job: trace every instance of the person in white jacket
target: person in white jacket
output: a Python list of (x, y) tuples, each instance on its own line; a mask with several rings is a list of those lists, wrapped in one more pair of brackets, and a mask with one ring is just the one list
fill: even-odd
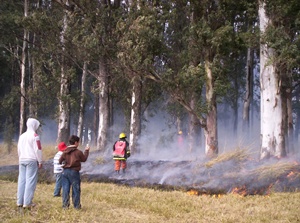
[(17, 199), (17, 203), (18, 207), (29, 208), (36, 206), (32, 202), (37, 183), (38, 175), (38, 169), (42, 167), (42, 149), (40, 139), (37, 133), (37, 129), (41, 126), (39, 121), (33, 118), (29, 118), (26, 123), (27, 127), (27, 131), (20, 135), (18, 143), (19, 168), (18, 184)]

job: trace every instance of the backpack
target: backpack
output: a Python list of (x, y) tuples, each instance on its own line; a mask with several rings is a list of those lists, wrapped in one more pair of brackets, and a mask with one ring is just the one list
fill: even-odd
[(115, 144), (115, 149), (113, 153), (113, 156), (122, 157), (126, 156), (125, 155), (126, 141), (117, 141)]

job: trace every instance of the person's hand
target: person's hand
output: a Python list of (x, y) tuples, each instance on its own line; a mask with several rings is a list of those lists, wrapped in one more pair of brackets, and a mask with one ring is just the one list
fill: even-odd
[(43, 168), (42, 167), (42, 163), (39, 163), (38, 166), (39, 169)]
[(89, 144), (87, 144), (85, 150), (89, 151), (90, 149)]

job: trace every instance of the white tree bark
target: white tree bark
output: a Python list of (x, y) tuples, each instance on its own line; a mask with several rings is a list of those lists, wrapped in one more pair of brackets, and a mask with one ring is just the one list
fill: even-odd
[(84, 62), (82, 75), (81, 82), (81, 92), (80, 101), (79, 116), (78, 121), (77, 136), (80, 138), (82, 138), (83, 125), (84, 113), (85, 101), (86, 85), (87, 67), (87, 62)]
[(142, 84), (140, 78), (136, 75), (133, 79), (132, 99), (131, 104), (131, 115), (130, 132), (130, 136), (129, 145), (132, 152), (137, 152), (138, 144), (138, 139), (141, 132), (141, 100), (142, 88)]
[(109, 110), (108, 89), (108, 76), (107, 69), (104, 58), (102, 58), (99, 62), (99, 74), (98, 78), (99, 86), (99, 124), (98, 129), (97, 146), (97, 150), (101, 150), (105, 149), (107, 138), (109, 123)]
[(91, 139), (92, 143), (90, 144), (97, 146), (98, 136), (99, 119), (99, 95), (98, 91), (94, 90), (94, 102), (93, 109), (94, 107), (93, 123), (91, 135)]
[[(69, 137), (70, 131), (70, 105), (69, 98), (70, 94), (69, 89), (69, 84), (70, 86), (68, 74), (66, 72), (65, 67), (65, 63), (64, 58), (62, 58), (61, 67), (60, 91), (60, 94), (58, 99), (59, 101), (59, 105), (58, 126), (58, 134), (57, 143), (62, 141), (67, 142)], [(68, 21), (66, 12), (64, 16), (64, 20), (63, 29), (61, 33), (60, 39), (62, 46), (62, 51), (65, 51), (65, 40), (64, 36), (68, 25), (67, 23)]]
[[(29, 33), (25, 28), (24, 31), (24, 35), (22, 51), (21, 60), (21, 73), (20, 90), (21, 94), (20, 101), (20, 118), (19, 133), (20, 135), (24, 132), (25, 128), (25, 121), (26, 117), (25, 108), (25, 103), (26, 91), (25, 87), (26, 67), (26, 53), (27, 47), (28, 33)], [(29, 0), (25, 0), (24, 3), (24, 16), (27, 17), (28, 15)]]
[[(265, 43), (261, 43), (260, 48), (260, 73), (261, 107), (261, 150), (260, 159), (268, 158), (270, 156), (281, 157), (285, 155), (285, 138), (283, 117), (282, 106), (282, 100), (280, 88), (281, 88), (281, 80), (279, 75), (276, 71), (275, 66), (271, 61), (274, 56), (274, 50), (269, 47)], [(265, 32), (267, 27), (271, 22), (268, 18), (264, 8), (265, 4), (262, 0), (259, 5), (260, 30), (262, 34)]]

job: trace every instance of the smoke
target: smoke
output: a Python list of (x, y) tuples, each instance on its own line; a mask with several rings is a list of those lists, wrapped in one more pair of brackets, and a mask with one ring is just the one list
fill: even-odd
[[(218, 126), (219, 140), (219, 157), (237, 149), (247, 150), (248, 155), (247, 158), (240, 160), (236, 157), (217, 161), (212, 165), (208, 165), (211, 161), (206, 158), (204, 151), (204, 141), (201, 135), (201, 140), (192, 151), (188, 149), (185, 132), (183, 145), (178, 145), (177, 127), (175, 123), (170, 122), (170, 117), (164, 112), (159, 111), (155, 115), (147, 117), (147, 121), (143, 121), (143, 127), (141, 136), (138, 142), (138, 152), (134, 153), (127, 161), (127, 168), (125, 174), (116, 174), (114, 170), (114, 162), (112, 158), (112, 148), (114, 141), (118, 139), (119, 133), (124, 131), (125, 121), (122, 115), (115, 117), (117, 125), (113, 126), (111, 130), (114, 133), (115, 139), (108, 143), (106, 149), (102, 151), (92, 151), (87, 161), (82, 164), (82, 175), (104, 181), (111, 180), (135, 186), (148, 184), (153, 185), (168, 185), (189, 188), (195, 188), (201, 192), (213, 191), (217, 193), (227, 193), (233, 191), (235, 187), (242, 188), (247, 187), (247, 194), (255, 194), (257, 190), (261, 194), (265, 194), (271, 184), (280, 190), (295, 189), (300, 187), (300, 177), (291, 179), (287, 177), (287, 173), (293, 170), (293, 166), (285, 172), (276, 177), (268, 176), (264, 178), (257, 171), (265, 167), (271, 169), (283, 162), (289, 163), (298, 162), (299, 157), (288, 158), (281, 160), (270, 160), (262, 162), (258, 160), (260, 147), (259, 146), (259, 120), (253, 120), (249, 132), (243, 132), (240, 122), (238, 124), (238, 130), (234, 131), (233, 121), (228, 118), (220, 118)], [(43, 125), (42, 142), (55, 142), (57, 133), (57, 124), (53, 121), (48, 121)]]
[(42, 119), (44, 120), (39, 120), (41, 124), (41, 128), (38, 129), (38, 133), (40, 137), (42, 144), (45, 145), (49, 144), (51, 145), (55, 145), (56, 143), (57, 136), (58, 130), (57, 122), (55, 120), (47, 119)]

